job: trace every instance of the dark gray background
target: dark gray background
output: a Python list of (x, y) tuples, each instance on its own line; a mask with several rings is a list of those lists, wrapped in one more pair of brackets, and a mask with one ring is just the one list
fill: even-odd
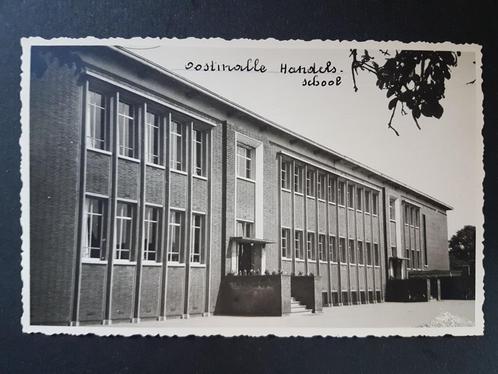
[[(352, 371), (373, 372), (498, 372), (497, 318), (497, 255), (495, 250), (497, 241), (496, 193), (497, 189), (497, 65), (498, 53), (496, 12), (490, 2), (464, 1), (439, 2), (437, 7), (421, 1), (357, 1), (311, 2), (285, 1), (266, 4), (262, 1), (221, 1), (210, 4), (203, 0), (185, 1), (61, 1), (0, 1), (0, 159), (0, 372), (147, 372), (152, 371), (177, 372), (299, 372), (303, 373)], [(168, 37), (196, 37), (302, 39), (388, 40), (478, 43), (483, 45), (484, 135), (486, 177), (484, 183), (486, 301), (484, 307), (486, 327), (484, 337), (454, 338), (345, 338), (281, 339), (273, 337), (263, 338), (133, 338), (82, 336), (78, 337), (64, 336), (22, 335), (20, 326), (21, 304), (20, 253), (21, 240), (19, 191), (21, 186), (19, 168), (20, 154), (18, 142), (20, 131), (20, 40), (22, 36), (62, 37), (131, 37), (135, 36)]]

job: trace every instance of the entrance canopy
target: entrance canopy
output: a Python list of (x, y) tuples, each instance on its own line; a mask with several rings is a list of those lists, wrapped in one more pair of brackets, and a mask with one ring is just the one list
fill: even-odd
[(263, 246), (263, 247), (267, 244), (271, 244), (275, 242), (265, 239), (254, 238), (240, 237), (231, 237), (230, 240), (238, 244), (248, 244), (251, 246)]

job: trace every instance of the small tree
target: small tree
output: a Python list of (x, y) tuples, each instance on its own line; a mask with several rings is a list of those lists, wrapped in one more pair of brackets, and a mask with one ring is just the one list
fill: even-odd
[(466, 225), (450, 238), (449, 245), (450, 265), (452, 269), (467, 267), (473, 272), (475, 268), (475, 250), (476, 230), (475, 226)]

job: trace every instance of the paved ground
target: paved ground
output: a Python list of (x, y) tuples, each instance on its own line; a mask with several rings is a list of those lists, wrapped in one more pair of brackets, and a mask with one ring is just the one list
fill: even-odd
[(429, 324), (439, 317), (444, 316), (454, 316), (457, 321), (464, 322), (466, 326), (472, 325), (474, 321), (474, 301), (466, 301), (448, 300), (446, 301), (433, 301), (425, 303), (385, 303), (325, 308), (322, 313), (302, 315), (297, 314), (283, 317), (237, 317), (225, 316), (193, 317), (189, 319), (169, 319), (165, 321), (144, 321), (138, 324), (122, 323), (111, 325), (115, 327), (153, 329), (180, 329), (185, 328), (189, 329), (220, 328), (238, 328), (273, 329), (281, 327), (290, 328), (360, 328), (374, 328), (421, 327)]

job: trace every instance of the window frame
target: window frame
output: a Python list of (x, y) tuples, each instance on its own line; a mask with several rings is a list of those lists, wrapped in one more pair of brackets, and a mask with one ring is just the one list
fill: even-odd
[[(191, 225), (192, 235), (192, 245), (190, 253), (190, 263), (200, 265), (205, 265), (205, 253), (206, 243), (205, 238), (206, 222), (206, 218), (205, 214), (197, 212), (193, 212), (192, 215), (192, 221)], [(200, 222), (199, 224), (195, 223), (197, 218), (199, 218)], [(198, 231), (198, 237), (196, 234)], [(199, 239), (199, 241), (196, 240)]]
[(318, 237), (318, 260), (322, 262), (326, 262), (327, 260), (326, 253), (325, 248), (326, 250), (326, 235), (324, 234), (320, 234), (319, 232)]
[(347, 194), (346, 198), (347, 206), (349, 209), (353, 209), (356, 207), (354, 206), (355, 200), (355, 185), (351, 183), (347, 183), (347, 189), (346, 187)]
[[(255, 163), (255, 148), (240, 142), (237, 142), (236, 147), (236, 174), (238, 178), (254, 181), (256, 173), (255, 168), (256, 164)], [(240, 168), (241, 167), (241, 159), (243, 160), (245, 165), (244, 167), (245, 171), (242, 176)], [(242, 154), (238, 151), (242, 149), (245, 151), (245, 154)]]
[(303, 181), (304, 177), (304, 166), (296, 164), (294, 168), (294, 177), (293, 181), (294, 185), (294, 192), (297, 194), (304, 195), (304, 185)]
[(292, 170), (292, 162), (287, 160), (282, 160), (281, 162), (280, 177), (280, 185), (281, 189), (287, 191), (291, 191), (292, 185), (292, 178), (291, 174)]
[(346, 182), (342, 180), (339, 180), (338, 182), (337, 197), (337, 204), (342, 207), (345, 207), (346, 201)]
[[(109, 106), (110, 100), (109, 95), (104, 92), (104, 90), (94, 89), (93, 87), (89, 87), (87, 93), (87, 106), (86, 110), (87, 115), (86, 126), (86, 148), (101, 151), (109, 151), (109, 145), (110, 115)], [(104, 123), (100, 125), (100, 131), (103, 132), (103, 139), (96, 138), (93, 134), (96, 133), (95, 129), (96, 123), (91, 120), (95, 117), (92, 113), (92, 108), (98, 108), (104, 112), (103, 115)], [(104, 99), (103, 107), (98, 105), (96, 103), (92, 103), (92, 97), (95, 95), (99, 95)], [(95, 145), (95, 141), (103, 142), (101, 147)]]
[(306, 196), (308, 197), (315, 198), (316, 196), (315, 184), (316, 182), (316, 170), (312, 169), (307, 169), (306, 176)]
[[(138, 141), (139, 134), (138, 113), (139, 112), (138, 107), (133, 101), (128, 99), (127, 97), (123, 98), (120, 95), (118, 102), (117, 119), (118, 143), (117, 145), (119, 157), (137, 160), (139, 159), (140, 151)], [(131, 109), (132, 114), (126, 114), (121, 111), (124, 105)], [(127, 124), (123, 124), (125, 120)], [(130, 120), (133, 123), (130, 125)]]
[[(85, 219), (83, 223), (84, 227), (84, 242), (82, 246), (81, 259), (88, 262), (95, 261), (107, 261), (107, 246), (106, 242), (107, 230), (107, 199), (93, 196), (85, 196)], [(93, 232), (94, 217), (100, 217), (99, 230), (99, 237), (100, 247), (95, 247), (92, 246), (93, 239), (90, 238)], [(89, 207), (94, 207), (93, 202), (98, 202), (101, 209), (101, 212), (89, 212)], [(92, 256), (92, 251), (99, 250), (99, 256)], [(89, 225), (93, 229), (89, 231)]]
[(344, 237), (339, 237), (338, 245), (339, 251), (339, 259), (340, 263), (347, 264), (347, 255), (346, 242), (346, 238)]
[(353, 239), (348, 239), (348, 256), (349, 264), (356, 264), (355, 242), (355, 240)]
[[(170, 163), (170, 170), (178, 172), (186, 173), (187, 169), (187, 125), (184, 121), (178, 120), (171, 115), (169, 126), (169, 141)], [(180, 151), (177, 150), (180, 148)]]
[[(144, 223), (144, 244), (142, 258), (144, 262), (156, 263), (161, 261), (160, 250), (160, 237), (161, 217), (162, 215), (161, 208), (155, 206), (147, 205), (145, 206)], [(150, 231), (150, 226), (153, 226), (155, 241), (154, 249), (150, 250), (147, 245)], [(154, 253), (154, 259), (149, 258), (149, 254)], [(154, 219), (154, 213), (158, 216)], [(153, 214), (149, 214), (150, 211)]]
[[(136, 224), (137, 204), (125, 201), (118, 200), (116, 208), (115, 227), (116, 236), (114, 258), (115, 262), (130, 262), (132, 263), (136, 261), (136, 235), (135, 230)], [(122, 246), (123, 242), (122, 237), (124, 231), (125, 223), (127, 227), (129, 238), (128, 237), (129, 244), (129, 248), (123, 248)], [(126, 213), (119, 209), (125, 207), (129, 207), (129, 216), (123, 214)], [(128, 258), (123, 258), (123, 253), (128, 253)]]
[(298, 260), (305, 260), (304, 251), (304, 234), (302, 230), (294, 230), (294, 244), (295, 258)]
[(327, 188), (328, 198), (329, 203), (331, 203), (335, 204), (337, 200), (337, 178), (335, 177), (330, 176), (329, 179)]
[(315, 232), (309, 231), (307, 231), (307, 239), (306, 243), (307, 257), (308, 261), (316, 261), (316, 257), (315, 238)]
[(207, 166), (208, 144), (207, 139), (208, 135), (208, 131), (199, 129), (194, 127), (192, 129), (192, 174), (194, 177), (198, 177), (207, 178)]
[(336, 263), (338, 262), (337, 243), (337, 240), (335, 236), (331, 235), (329, 235), (328, 250), (329, 248), (329, 257), (331, 262)]
[[(185, 211), (182, 210), (170, 209), (170, 214), (168, 226), (169, 239), (168, 241), (167, 256), (168, 263), (179, 264), (185, 264), (185, 250), (184, 246), (185, 240)], [(176, 222), (178, 217), (179, 217), (180, 222)], [(174, 248), (175, 243), (179, 248)], [(178, 257), (175, 261), (174, 256)], [(174, 239), (178, 239), (177, 242), (173, 240)]]
[(317, 188), (316, 195), (319, 200), (324, 201), (327, 197), (326, 182), (326, 174), (321, 173), (317, 173)]
[[(146, 163), (154, 165), (164, 166), (164, 152), (163, 148), (164, 130), (164, 120), (163, 116), (156, 112), (151, 110), (147, 109), (145, 116), (145, 147)], [(157, 141), (157, 154), (154, 153), (154, 148)], [(152, 122), (149, 121), (150, 116), (154, 116), (154, 121)], [(151, 149), (151, 143), (152, 145), (152, 152)]]
[(357, 241), (358, 255), (358, 264), (360, 265), (364, 265), (364, 254), (363, 241), (359, 240)]
[[(289, 238), (290, 240), (291, 233), (291, 229), (286, 227), (282, 227), (281, 230), (281, 243), (280, 241), (281, 249), (281, 254), (282, 258), (287, 259), (291, 259), (292, 257), (292, 253), (290, 253)], [(291, 255), (289, 258), (289, 254)]]

